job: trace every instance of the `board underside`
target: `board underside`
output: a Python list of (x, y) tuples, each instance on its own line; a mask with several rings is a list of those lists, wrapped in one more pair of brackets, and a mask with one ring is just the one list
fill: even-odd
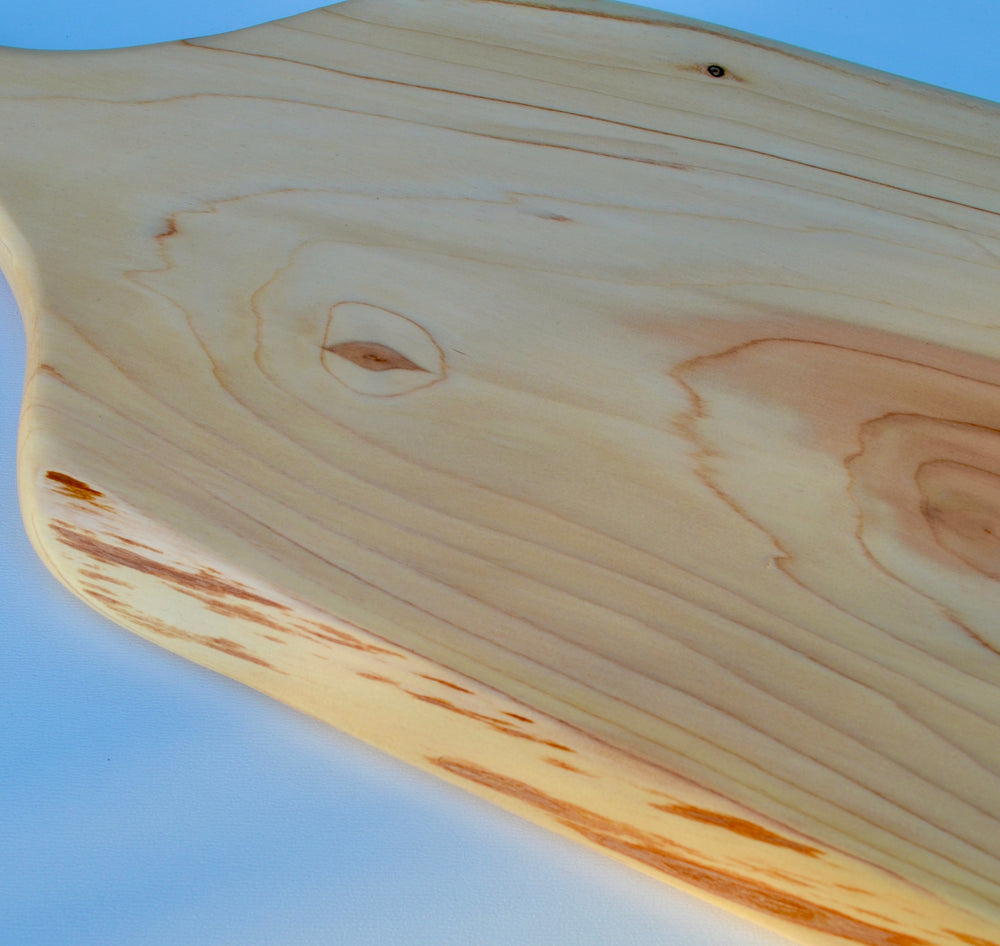
[(113, 621), (551, 828), (808, 943), (998, 946), (1000, 933), (1000, 108), (677, 17), (606, 3), (355, 0), (241, 33), (139, 49), (88, 53), (0, 52), (0, 261), (20, 304), (30, 339), (18, 471), (26, 527), (41, 556), (63, 582)]

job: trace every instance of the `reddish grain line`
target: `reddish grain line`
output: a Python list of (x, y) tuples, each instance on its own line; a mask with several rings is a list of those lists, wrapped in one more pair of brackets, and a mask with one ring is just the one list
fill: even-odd
[(706, 824), (716, 825), (746, 838), (773, 845), (787, 848), (811, 857), (821, 856), (823, 852), (818, 849), (801, 843), (771, 831), (754, 822), (730, 816), (717, 812), (688, 805), (676, 804), (651, 804), (653, 808)]
[(139, 571), (174, 585), (214, 595), (233, 597), (286, 611), (290, 610), (287, 606), (257, 594), (240, 585), (216, 576), (205, 569), (196, 572), (188, 571), (156, 561), (129, 549), (124, 549), (90, 535), (86, 535), (61, 523), (55, 522), (51, 526), (64, 544), (98, 561)]
[[(554, 797), (528, 784), (463, 760), (443, 758), (428, 758), (429, 762), (452, 774), (520, 801), (545, 812), (598, 846), (631, 859), (708, 893), (788, 922), (869, 946), (932, 946), (928, 941), (872, 924), (762, 883), (693, 861), (668, 849), (676, 846), (653, 834), (643, 832), (633, 826), (617, 822), (573, 804)], [(966, 939), (973, 946), (998, 946), (993, 944)]]

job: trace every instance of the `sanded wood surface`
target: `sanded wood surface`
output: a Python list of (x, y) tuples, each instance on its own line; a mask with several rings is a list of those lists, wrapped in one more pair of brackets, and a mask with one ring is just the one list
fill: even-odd
[(40, 554), (65, 584), (113, 620), (549, 827), (768, 924), (805, 944), (998, 946), (1000, 928), (1000, 108), (652, 11), (587, 1), (353, 0), (332, 8), (217, 38), (100, 53), (0, 52), (0, 261), (22, 308), (30, 342), (18, 471), (26, 526)]

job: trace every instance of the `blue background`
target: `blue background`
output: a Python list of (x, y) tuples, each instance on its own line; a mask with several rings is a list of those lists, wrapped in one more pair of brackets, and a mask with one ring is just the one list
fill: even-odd
[[(525, 824), (235, 684), (167, 654), (99, 618), (56, 583), (33, 555), (19, 522), (14, 475), (17, 410), (24, 364), (23, 333), (13, 300), (0, 284), (0, 724), (0, 942), (3, 946), (209, 944), (310, 944), (483, 944), (487, 946), (725, 946), (775, 946), (784, 940)], [(1000, 99), (996, 60), (1000, 6), (975, 0), (948, 3), (842, 0), (830, 3), (679, 1), (644, 4), (775, 38), (986, 98)], [(90, 48), (174, 39), (238, 28), (311, 8), (312, 4), (287, 0), (233, 0), (191, 3), (38, 0), (2, 10), (0, 44), (47, 48)]]

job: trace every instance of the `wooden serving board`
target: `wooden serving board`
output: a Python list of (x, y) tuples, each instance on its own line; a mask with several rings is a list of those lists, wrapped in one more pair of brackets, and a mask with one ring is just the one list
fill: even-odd
[(764, 922), (805, 944), (997, 946), (1000, 939), (1000, 119), (998, 107), (686, 20), (592, 0), (356, 0), (233, 35), (108, 53), (0, 53), (0, 259), (23, 311), (30, 341), (18, 470), (26, 525), (37, 550), (60, 579), (110, 619), (564, 834)]

